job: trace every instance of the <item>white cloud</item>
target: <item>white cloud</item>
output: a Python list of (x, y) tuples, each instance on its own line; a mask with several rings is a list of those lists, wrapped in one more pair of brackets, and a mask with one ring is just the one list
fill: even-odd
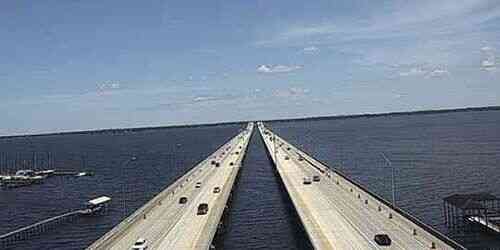
[(402, 76), (411, 76), (424, 75), (426, 72), (423, 68), (419, 67), (414, 67), (416, 68), (412, 68), (408, 71), (400, 72), (399, 75)]
[(308, 53), (315, 53), (319, 52), (319, 48), (315, 46), (311, 46), (303, 48), (303, 52)]
[(276, 90), (273, 92), (273, 96), (281, 98), (297, 98), (302, 97), (310, 93), (310, 90), (305, 88), (295, 87), (289, 87), (291, 88), (284, 89), (280, 89)]
[(448, 70), (444, 68), (437, 68), (435, 69), (430, 71), (428, 74), (429, 77), (439, 77), (446, 76), (450, 74)]
[(487, 46), (485, 46), (481, 48), (481, 64), (480, 66), (482, 70), (487, 71), (495, 71), (496, 69), (496, 60), (495, 49), (491, 47)]
[(103, 83), (98, 85), (98, 91), (100, 92), (104, 92), (108, 91), (117, 90), (121, 88), (121, 87), (120, 83), (114, 82), (105, 82)]
[[(403, 71), (399, 72), (399, 76), (403, 77), (422, 76), (435, 78), (450, 75), (450, 72), (443, 66), (422, 65), (418, 65), (413, 67), (408, 70)], [(405, 67), (404, 65), (402, 66), (394, 66), (397, 67)]]
[(264, 73), (285, 73), (294, 71), (298, 70), (302, 68), (302, 66), (292, 65), (293, 66), (281, 65), (259, 65), (261, 66), (257, 67), (257, 72)]

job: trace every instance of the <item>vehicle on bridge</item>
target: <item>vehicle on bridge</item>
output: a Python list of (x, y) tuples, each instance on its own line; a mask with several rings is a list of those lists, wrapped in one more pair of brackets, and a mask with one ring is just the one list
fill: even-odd
[(134, 244), (132, 247), (132, 250), (144, 250), (148, 249), (147, 241), (143, 238), (139, 238)]
[(207, 203), (203, 203), (199, 205), (198, 208), (197, 215), (204, 215), (208, 213), (208, 205)]
[(376, 236), (375, 234), (374, 240), (378, 245), (383, 246), (389, 246), (391, 245), (391, 241), (390, 237), (386, 234), (377, 234)]
[(215, 187), (213, 191), (213, 193), (220, 193), (220, 187)]
[(188, 199), (187, 197), (181, 197), (179, 200), (179, 204), (183, 204), (187, 203)]
[(311, 178), (309, 177), (304, 177), (303, 179), (303, 183), (304, 185), (308, 185), (312, 183)]

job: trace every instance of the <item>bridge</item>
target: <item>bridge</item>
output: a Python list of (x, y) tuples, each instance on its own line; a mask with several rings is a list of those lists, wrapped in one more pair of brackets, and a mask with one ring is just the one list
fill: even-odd
[[(232, 188), (236, 180), (254, 127), (253, 123), (249, 123), (247, 127), (232, 139), (169, 186), (86, 249), (130, 249), (138, 238), (145, 238), (150, 249), (208, 249), (212, 247), (212, 241), (216, 233), (231, 193)], [(200, 208), (200, 204), (208, 204), (207, 209)]]
[[(315, 249), (458, 249), (465, 249), (465, 248), (382, 198), (366, 189), (361, 185), (303, 152), (280, 137), (265, 127), (263, 123), (258, 123), (258, 127), (269, 154), (290, 197), (305, 230), (312, 244)], [(390, 246), (381, 246), (380, 240), (375, 240), (376, 235), (392, 240)]]

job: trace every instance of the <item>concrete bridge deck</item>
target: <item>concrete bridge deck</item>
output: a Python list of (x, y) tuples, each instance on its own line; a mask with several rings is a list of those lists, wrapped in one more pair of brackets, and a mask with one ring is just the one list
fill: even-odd
[[(131, 247), (138, 238), (144, 238), (148, 243), (149, 249), (209, 249), (221, 219), (248, 145), (253, 129), (253, 123), (250, 123), (247, 128), (172, 184), (146, 204), (94, 243), (87, 249), (131, 249)], [(208, 213), (204, 215), (197, 215), (198, 206), (202, 203), (208, 203)], [(187, 197), (187, 203), (183, 204), (178, 203), (181, 197)], [(220, 193), (214, 193), (215, 186), (220, 188)], [(196, 187), (197, 182), (201, 182), (201, 187)]]
[[(315, 249), (439, 249), (466, 249), (455, 242), (374, 194), (340, 173), (328, 167), (290, 144), (259, 123), (259, 130), (272, 159), (293, 203), (312, 244)], [(387, 234), (392, 240), (391, 246), (379, 246), (374, 240), (375, 234)], [(309, 184), (304, 184), (304, 177), (313, 179), (312, 176), (319, 176), (320, 182), (313, 181)]]

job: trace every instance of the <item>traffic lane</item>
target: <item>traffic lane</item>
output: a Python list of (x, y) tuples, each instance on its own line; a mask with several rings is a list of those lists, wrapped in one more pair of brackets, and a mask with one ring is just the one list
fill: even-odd
[(168, 226), (176, 221), (168, 221), (169, 216), (179, 211), (182, 211), (183, 207), (178, 204), (179, 197), (188, 197), (188, 201), (191, 200), (189, 196), (193, 197), (199, 195), (200, 191), (194, 187), (196, 182), (201, 182), (212, 175), (213, 175), (214, 171), (206, 170), (199, 173), (196, 177), (190, 180), (195, 180), (184, 184), (185, 186), (178, 191), (172, 196), (168, 196), (167, 200), (163, 201), (161, 206), (156, 207), (146, 216), (146, 220), (141, 220), (138, 224), (134, 224), (129, 230), (126, 235), (116, 242), (112, 248), (113, 249), (123, 249), (132, 246), (139, 237), (145, 238), (149, 241), (156, 238), (155, 233), (163, 233), (158, 231), (155, 231), (161, 223), (156, 223), (161, 220), (168, 223)]
[[(111, 249), (121, 249), (128, 248), (133, 245), (138, 238), (143, 237), (143, 238), (156, 240), (158, 238), (158, 234), (162, 234), (164, 232), (158, 229), (159, 227), (166, 228), (170, 227), (175, 221), (170, 221), (169, 218), (175, 218), (173, 215), (178, 215), (179, 212), (182, 212), (183, 207), (178, 204), (178, 198), (185, 196), (191, 196), (193, 197), (199, 195), (200, 191), (194, 187), (194, 182), (203, 182), (205, 179), (210, 177), (216, 169), (211, 167), (210, 161), (207, 161), (198, 167), (200, 168), (194, 172), (195, 177), (191, 178), (189, 182), (182, 184), (189, 186), (186, 188), (181, 188), (181, 192), (177, 192), (172, 196), (168, 196), (169, 201), (163, 201), (162, 206), (164, 203), (168, 207), (158, 207), (149, 213), (146, 220), (143, 220), (138, 223), (133, 225), (124, 236), (120, 237), (118, 241), (112, 245)], [(223, 160), (227, 157), (227, 154), (221, 154), (229, 148), (234, 148), (234, 144), (238, 142), (237, 137), (240, 135), (238, 135), (216, 151), (212, 156), (213, 157), (221, 156)], [(157, 221), (162, 221), (167, 223), (153, 223)], [(207, 171), (202, 170), (207, 168)]]
[[(226, 171), (221, 170), (207, 183), (205, 185), (202, 192), (182, 216), (178, 223), (174, 226), (168, 235), (162, 239), (155, 249), (192, 249), (196, 239), (202, 228), (204, 227), (208, 217), (212, 212), (214, 201), (218, 194), (213, 194), (213, 187), (220, 186), (224, 179), (224, 172)], [(202, 215), (197, 215), (198, 206), (203, 203), (207, 203), (209, 207), (208, 214)]]
[(284, 149), (278, 151), (284, 153), (278, 157), (277, 157), (282, 164), (283, 168), (286, 169), (286, 174), (291, 178), (292, 184), (297, 190), (302, 199), (306, 201), (305, 205), (308, 206), (312, 216), (314, 218), (323, 234), (325, 234), (331, 245), (339, 249), (379, 249), (376, 245), (372, 244), (368, 239), (352, 226), (350, 222), (337, 210), (331, 207), (329, 202), (324, 196), (320, 195), (320, 191), (316, 185), (310, 184), (307, 185), (303, 184), (303, 177), (310, 177), (310, 174), (303, 169), (290, 158), (286, 161), (284, 157), (289, 156)]
[[(157, 244), (155, 243), (154, 247), (158, 247), (158, 249), (170, 249), (174, 248), (179, 249), (191, 249), (195, 243), (197, 238), (206, 224), (208, 217), (212, 215), (213, 208), (216, 201), (215, 200), (219, 194), (213, 194), (213, 188), (217, 186), (221, 187), (229, 176), (232, 166), (228, 164), (238, 159), (239, 154), (232, 154), (236, 151), (240, 151), (239, 147), (235, 147), (232, 151), (228, 153), (229, 157), (224, 160), (219, 167), (214, 167), (219, 169), (215, 176), (205, 183), (205, 187), (202, 192), (191, 205), (182, 216), (180, 220), (174, 226), (168, 234), (164, 236), (162, 240)], [(200, 203), (207, 203), (209, 206), (209, 212), (205, 215), (196, 215), (198, 207)], [(248, 141), (248, 137), (241, 140), (241, 145), (244, 145)], [(213, 227), (217, 227), (216, 223)]]
[[(325, 197), (327, 197), (331, 205), (336, 207), (339, 211), (344, 211), (344, 214), (351, 222), (362, 234), (367, 235), (370, 241), (374, 242), (373, 237), (377, 234), (385, 233), (391, 236), (393, 243), (388, 249), (427, 249), (425, 243), (419, 241), (406, 232), (399, 229), (398, 226), (387, 220), (387, 218), (382, 214), (371, 211), (366, 208), (363, 202), (337, 185), (332, 179), (328, 177), (312, 166), (306, 161), (298, 161), (297, 159), (296, 164), (301, 164), (311, 177), (315, 175), (321, 176), (321, 180), (318, 184), (319, 190)], [(370, 218), (370, 220), (362, 219), (364, 218)], [(299, 158), (293, 158), (294, 160)]]

